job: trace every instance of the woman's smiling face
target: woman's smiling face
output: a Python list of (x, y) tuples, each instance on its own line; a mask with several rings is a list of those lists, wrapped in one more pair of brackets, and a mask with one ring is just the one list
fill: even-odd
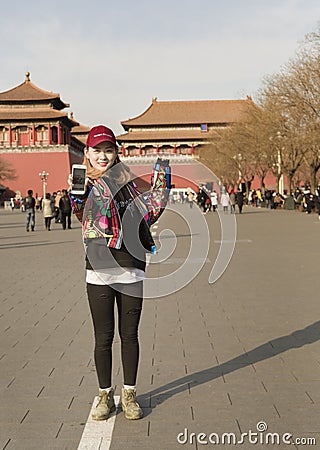
[(85, 155), (89, 160), (93, 168), (103, 171), (111, 167), (117, 155), (117, 151), (114, 145), (107, 141), (101, 143), (94, 147), (90, 147), (85, 149)]

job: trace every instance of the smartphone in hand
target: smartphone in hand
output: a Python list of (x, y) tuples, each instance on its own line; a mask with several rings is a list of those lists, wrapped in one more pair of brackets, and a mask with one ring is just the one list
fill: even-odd
[(86, 172), (87, 170), (85, 165), (77, 164), (73, 164), (72, 167), (72, 187), (71, 192), (72, 194), (81, 195), (85, 194), (86, 188), (85, 184), (86, 178)]

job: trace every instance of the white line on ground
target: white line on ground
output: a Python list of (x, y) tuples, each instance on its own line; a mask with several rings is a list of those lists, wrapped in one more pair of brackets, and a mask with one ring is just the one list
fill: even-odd
[(98, 397), (95, 397), (94, 401), (87, 420), (79, 445), (77, 450), (109, 450), (111, 443), (112, 435), (116, 418), (116, 414), (120, 408), (120, 396), (115, 396), (114, 399), (116, 406), (116, 411), (112, 413), (106, 421), (97, 421), (93, 420), (91, 416), (94, 408), (98, 401)]

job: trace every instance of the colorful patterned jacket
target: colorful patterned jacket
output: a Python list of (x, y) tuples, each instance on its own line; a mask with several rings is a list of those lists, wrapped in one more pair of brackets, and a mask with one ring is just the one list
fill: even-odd
[(161, 165), (159, 170), (153, 172), (153, 181), (151, 190), (145, 193), (141, 194), (132, 180), (121, 187), (121, 192), (125, 194), (126, 198), (125, 202), (121, 202), (117, 201), (117, 192), (119, 192), (119, 186), (108, 176), (108, 172), (94, 183), (89, 181), (86, 194), (82, 196), (69, 195), (73, 212), (81, 223), (83, 228), (83, 239), (85, 243), (90, 239), (101, 238), (105, 239), (107, 247), (116, 249), (120, 249), (123, 238), (122, 215), (119, 210), (129, 208), (140, 215), (141, 225), (139, 228), (140, 239), (147, 251), (155, 252), (155, 245), (149, 229), (152, 224), (156, 222), (164, 210), (166, 205), (170, 188), (167, 184), (165, 167)]

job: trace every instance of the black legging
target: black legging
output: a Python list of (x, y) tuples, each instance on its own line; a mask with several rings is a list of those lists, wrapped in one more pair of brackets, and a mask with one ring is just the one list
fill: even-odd
[[(121, 354), (124, 380), (124, 384), (129, 385), (135, 385), (138, 367), (139, 355), (138, 329), (142, 308), (143, 282), (138, 282), (130, 285), (122, 285), (125, 289), (126, 293), (121, 292), (121, 285), (114, 285), (118, 288), (116, 289), (108, 285), (99, 285), (87, 284), (87, 291), (94, 329), (95, 339), (94, 357), (100, 389), (111, 387), (112, 357), (112, 345), (114, 334), (114, 300), (116, 299), (118, 314), (118, 327), (121, 340)], [(134, 295), (127, 294), (128, 288), (134, 289)]]
[(46, 229), (50, 229), (52, 217), (45, 217), (45, 225)]

